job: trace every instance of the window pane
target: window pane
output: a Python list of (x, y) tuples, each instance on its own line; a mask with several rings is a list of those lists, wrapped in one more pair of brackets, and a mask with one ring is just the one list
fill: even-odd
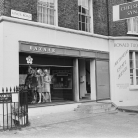
[(138, 77), (138, 69), (136, 69), (136, 77)]
[(79, 24), (79, 30), (82, 30), (81, 23), (80, 21)]
[(37, 10), (38, 14), (38, 21), (44, 23), (50, 24), (54, 25), (55, 13), (54, 4), (55, 0), (39, 0), (38, 3), (38, 12)]
[(138, 52), (135, 52), (136, 58), (137, 61), (138, 59)]
[(131, 68), (135, 67), (133, 65), (133, 60), (130, 60), (130, 68)]
[(82, 15), (82, 22), (86, 23), (85, 22), (85, 17), (86, 16)]
[(130, 85), (133, 85), (133, 77), (130, 77)]
[(138, 85), (138, 76), (136, 79), (136, 85)]
[(129, 53), (129, 58), (132, 59), (133, 59), (132, 56), (132, 52)]
[(82, 23), (82, 30), (85, 31), (85, 23)]
[(136, 60), (136, 68), (138, 68), (138, 60)]

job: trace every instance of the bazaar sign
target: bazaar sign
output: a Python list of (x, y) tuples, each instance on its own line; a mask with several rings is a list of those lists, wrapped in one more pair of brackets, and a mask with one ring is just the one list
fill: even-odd
[(113, 7), (113, 21), (116, 21), (125, 19), (138, 16), (138, 1), (134, 1), (136, 2), (131, 2), (127, 3), (114, 6)]

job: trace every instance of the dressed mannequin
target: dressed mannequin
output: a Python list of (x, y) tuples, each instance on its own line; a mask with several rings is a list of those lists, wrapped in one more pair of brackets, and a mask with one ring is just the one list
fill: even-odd
[(48, 97), (49, 101), (50, 103), (51, 101), (51, 95), (50, 90), (51, 78), (50, 73), (46, 68), (44, 71), (45, 76), (44, 74), (44, 91), (45, 95), (44, 93), (45, 97), (45, 101), (47, 101), (46, 93), (47, 94), (48, 94), (49, 99)]
[(37, 84), (38, 86), (37, 81), (36, 70), (34, 69), (32, 69), (32, 81), (31, 86), (33, 95), (33, 99), (34, 98), (32, 103), (36, 103), (37, 101)]
[[(44, 88), (44, 81), (43, 77), (44, 75), (41, 69), (37, 70), (37, 78), (38, 84), (37, 88), (39, 95), (39, 102), (37, 103), (41, 103), (42, 101), (41, 102), (42, 97), (42, 93)], [(44, 96), (43, 95), (43, 97), (44, 97)]]

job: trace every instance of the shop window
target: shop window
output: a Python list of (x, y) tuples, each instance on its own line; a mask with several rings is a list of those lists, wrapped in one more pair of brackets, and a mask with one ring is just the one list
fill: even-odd
[(79, 30), (88, 32), (92, 31), (90, 30), (91, 28), (90, 29), (91, 25), (90, 27), (91, 21), (91, 14), (90, 16), (91, 10), (91, 1), (89, 0), (78, 0), (79, 12), (78, 11), (79, 21)]
[(129, 53), (130, 68), (130, 85), (136, 87), (138, 87), (138, 52), (132, 51)]
[(58, 0), (38, 0), (37, 7), (37, 16), (38, 22), (39, 22), (52, 25), (56, 25), (56, 16), (57, 18), (56, 14), (57, 9), (56, 11), (56, 9), (57, 5), (56, 7), (57, 1)]

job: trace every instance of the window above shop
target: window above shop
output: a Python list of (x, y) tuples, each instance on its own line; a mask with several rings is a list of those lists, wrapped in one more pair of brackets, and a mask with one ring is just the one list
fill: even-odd
[(134, 18), (127, 19), (128, 30), (127, 34), (138, 35), (138, 17), (132, 17)]
[[(138, 35), (138, 17), (133, 17), (128, 19), (127, 20), (128, 31), (127, 34)], [(138, 1), (138, 0), (127, 0), (127, 2), (131, 2)]]
[(130, 51), (129, 55), (130, 67), (130, 82), (131, 88), (138, 88), (138, 52), (134, 51)]
[(91, 32), (91, 28), (92, 26), (91, 25), (92, 21), (91, 23), (92, 16), (91, 18), (92, 14), (92, 0), (78, 0), (78, 4), (79, 10), (78, 14), (79, 18), (79, 30), (87, 32)]
[(38, 22), (39, 22), (52, 25), (57, 25), (56, 21), (57, 23), (57, 0), (38, 0), (37, 7), (37, 18)]

